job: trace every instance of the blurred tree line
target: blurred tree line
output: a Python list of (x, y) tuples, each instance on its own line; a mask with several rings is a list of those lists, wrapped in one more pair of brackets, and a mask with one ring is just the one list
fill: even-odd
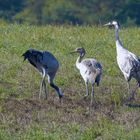
[(74, 24), (84, 25), (99, 24), (115, 19), (126, 25), (140, 25), (140, 0), (0, 0), (0, 18), (9, 22), (27, 23), (34, 24), (44, 25), (45, 24)]

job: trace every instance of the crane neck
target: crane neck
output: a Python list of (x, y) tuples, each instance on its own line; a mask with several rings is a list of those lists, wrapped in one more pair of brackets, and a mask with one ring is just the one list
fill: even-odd
[(85, 54), (86, 53), (81, 53), (79, 57), (78, 56), (76, 63), (78, 63), (76, 64), (81, 63), (82, 60)]
[(117, 48), (119, 45), (119, 47), (123, 47), (122, 43), (119, 37), (119, 28), (117, 24), (115, 27), (115, 37), (117, 46), (116, 44)]

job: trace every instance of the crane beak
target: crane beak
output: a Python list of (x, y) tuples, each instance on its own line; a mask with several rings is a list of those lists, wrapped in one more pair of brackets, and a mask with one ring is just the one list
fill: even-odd
[(71, 54), (76, 53), (78, 51), (73, 51), (71, 52), (69, 53)]
[(22, 57), (24, 57), (23, 63), (27, 58), (25, 56), (25, 54), (22, 54)]
[(109, 28), (112, 28), (114, 25), (110, 22), (108, 23), (103, 25), (105, 28), (105, 26), (109, 26)]
[(110, 26), (112, 24), (108, 23), (106, 24), (102, 25), (104, 26)]

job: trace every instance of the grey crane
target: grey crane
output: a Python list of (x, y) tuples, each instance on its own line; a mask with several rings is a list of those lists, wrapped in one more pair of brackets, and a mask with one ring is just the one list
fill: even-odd
[(44, 87), (46, 98), (47, 100), (47, 92), (46, 88), (45, 77), (48, 76), (48, 81), (51, 87), (54, 88), (57, 93), (59, 97), (60, 100), (63, 96), (61, 89), (56, 85), (55, 85), (53, 81), (55, 77), (57, 71), (59, 67), (59, 63), (57, 59), (54, 56), (54, 55), (47, 51), (41, 51), (37, 50), (30, 48), (32, 49), (27, 50), (22, 56), (24, 57), (24, 62), (27, 59), (30, 63), (32, 65), (37, 69), (42, 76), (42, 79), (40, 85), (40, 90), (39, 97), (40, 99), (43, 88)]
[(129, 99), (131, 99), (129, 100), (134, 99), (134, 92), (130, 93), (130, 83), (129, 83), (132, 78), (135, 78), (137, 82), (137, 84), (135, 90), (140, 86), (140, 58), (123, 47), (122, 43), (119, 37), (119, 25), (117, 21), (113, 21), (111, 22), (110, 22), (104, 25), (105, 26), (114, 26), (115, 28), (115, 33), (116, 45), (117, 57), (117, 61), (118, 65), (124, 76), (126, 81), (127, 81), (128, 91), (129, 96), (130, 94)]
[(90, 82), (92, 86), (91, 99), (90, 106), (92, 106), (92, 104), (94, 96), (94, 84), (96, 83), (98, 87), (101, 79), (102, 69), (102, 68), (101, 64), (96, 60), (92, 58), (89, 58), (82, 60), (85, 55), (86, 52), (84, 48), (76, 48), (75, 51), (71, 52), (72, 53), (79, 53), (80, 56), (77, 58), (76, 65), (77, 69), (79, 69), (81, 75), (85, 82), (86, 90), (86, 96), (88, 96), (89, 95), (88, 84)]

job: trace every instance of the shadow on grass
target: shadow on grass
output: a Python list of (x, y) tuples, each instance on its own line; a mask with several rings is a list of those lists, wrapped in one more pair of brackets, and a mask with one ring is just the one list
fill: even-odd
[(140, 108), (140, 104), (136, 104), (128, 103), (126, 104), (125, 105), (132, 108)]

